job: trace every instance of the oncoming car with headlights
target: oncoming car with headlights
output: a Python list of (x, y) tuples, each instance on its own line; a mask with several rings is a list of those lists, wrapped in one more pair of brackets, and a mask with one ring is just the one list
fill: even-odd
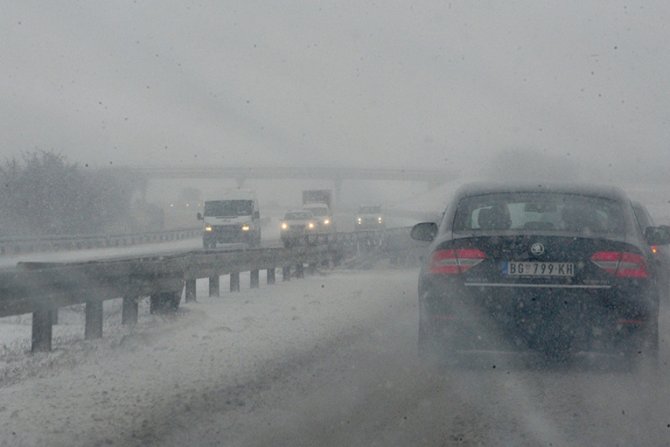
[(313, 214), (315, 222), (317, 225), (317, 232), (322, 233), (329, 233), (335, 231), (335, 225), (333, 221), (332, 213), (330, 209), (326, 204), (312, 203), (308, 203), (303, 206), (304, 210), (309, 212)]
[(284, 246), (287, 248), (294, 245), (308, 242), (309, 235), (316, 233), (318, 226), (317, 222), (311, 212), (304, 210), (297, 210), (295, 211), (289, 211), (285, 214), (280, 226), (280, 237)]
[(385, 228), (385, 220), (382, 211), (381, 206), (375, 205), (373, 206), (360, 206), (357, 213), (355, 223), (356, 229), (371, 229), (376, 230)]
[(610, 187), (554, 185), (468, 185), (459, 190), (445, 212), (440, 224), (422, 223), (412, 228), (412, 238), (432, 242), (421, 269), (419, 282), (419, 352), (425, 358), (448, 361), (467, 351), (536, 351), (553, 360), (567, 361), (580, 352), (596, 352), (620, 356), (632, 365), (642, 358), (656, 359), (658, 351), (659, 272), (649, 246), (670, 243), (670, 233), (663, 227), (639, 228), (631, 203), (622, 190)]

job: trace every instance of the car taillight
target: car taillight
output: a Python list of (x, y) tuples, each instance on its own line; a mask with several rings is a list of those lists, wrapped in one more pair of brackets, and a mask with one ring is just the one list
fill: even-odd
[(481, 250), (475, 249), (441, 249), (433, 252), (430, 264), (430, 273), (456, 275), (465, 272), (486, 259), (486, 255)]
[(618, 277), (637, 278), (648, 278), (648, 272), (645, 259), (642, 255), (626, 252), (618, 252), (605, 251), (601, 252), (597, 252), (592, 255), (591, 259), (596, 265), (609, 273)]

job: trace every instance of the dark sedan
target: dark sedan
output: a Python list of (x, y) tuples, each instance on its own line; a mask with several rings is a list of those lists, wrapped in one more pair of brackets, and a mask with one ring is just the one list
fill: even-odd
[(563, 185), (470, 185), (462, 188), (447, 208), (440, 223), (421, 223), (412, 228), (412, 238), (432, 242), (420, 273), (419, 284), (420, 321), (419, 332), (419, 350), (422, 356), (446, 360), (461, 352), (489, 350), (538, 351), (552, 360), (566, 361), (579, 352), (598, 352), (620, 356), (633, 364), (644, 358), (656, 359), (658, 351), (659, 272), (650, 247), (670, 243), (668, 228), (654, 227), (640, 228), (631, 203), (622, 190), (606, 187)]

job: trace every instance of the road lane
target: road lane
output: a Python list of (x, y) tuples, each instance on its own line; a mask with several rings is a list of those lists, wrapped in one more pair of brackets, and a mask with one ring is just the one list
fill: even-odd
[(277, 363), (275, 373), (265, 381), (260, 380), (247, 390), (245, 406), (218, 408), (207, 407), (207, 411), (191, 413), (166, 435), (159, 438), (161, 445), (294, 446), (399, 446), (416, 445), (439, 446), (493, 446), (506, 445), (525, 446), (622, 445), (657, 446), (670, 445), (670, 382), (668, 378), (667, 311), (663, 315), (662, 367), (659, 374), (647, 368), (632, 373), (611, 360), (603, 366), (599, 359), (588, 358), (571, 367), (543, 365), (495, 355), (475, 358), (469, 368), (435, 370), (419, 363), (416, 354), (416, 308), (411, 300), (395, 299), (402, 295), (399, 289), (397, 296), (388, 296), (388, 305), (367, 320), (368, 326), (356, 328), (347, 336), (332, 340), (295, 359)]
[(586, 364), (573, 368), (541, 368), (516, 364), (495, 356), (481, 359), (470, 369), (439, 370), (419, 364), (416, 354), (416, 271), (374, 270), (366, 272), (340, 272), (279, 284), (274, 289), (248, 290), (218, 299), (206, 299), (203, 284), (199, 284), (199, 303), (190, 304), (176, 320), (116, 338), (111, 335), (66, 361), (55, 361), (52, 369), (43, 369), (10, 386), (0, 387), (0, 445), (114, 445), (347, 446), (603, 445), (670, 446), (670, 383), (666, 373), (668, 358), (668, 311), (662, 312), (661, 374), (645, 369), (634, 373), (612, 369), (600, 370)]

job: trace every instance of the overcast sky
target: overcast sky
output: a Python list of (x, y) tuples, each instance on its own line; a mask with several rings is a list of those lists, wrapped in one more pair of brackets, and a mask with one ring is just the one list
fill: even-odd
[(505, 148), (529, 148), (556, 156), (623, 166), (657, 166), (670, 162), (670, 3), (663, 1), (415, 1), (200, 1), (117, 1), (4, 1), (0, 3), (0, 156), (7, 157), (36, 148), (56, 150), (83, 164), (241, 164), (405, 166), (458, 168), (482, 161)]

